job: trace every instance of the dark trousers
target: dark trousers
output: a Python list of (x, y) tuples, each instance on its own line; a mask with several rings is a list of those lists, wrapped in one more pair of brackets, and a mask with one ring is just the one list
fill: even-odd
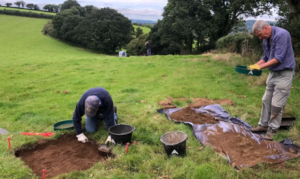
[(151, 49), (149, 49), (151, 48), (147, 49), (147, 56), (151, 56)]

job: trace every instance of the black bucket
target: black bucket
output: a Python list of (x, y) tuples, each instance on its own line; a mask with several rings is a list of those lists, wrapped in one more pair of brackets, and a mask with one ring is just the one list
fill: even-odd
[(174, 131), (164, 134), (165, 135), (161, 136), (160, 141), (164, 144), (164, 148), (169, 158), (173, 155), (181, 157), (185, 157), (186, 155), (186, 146), (187, 134), (183, 132), (179, 131)]
[(108, 131), (111, 136), (111, 139), (112, 143), (117, 144), (119, 144), (126, 145), (128, 142), (131, 143), (132, 134), (135, 129), (133, 126), (124, 124), (118, 124), (120, 125), (116, 125), (109, 128)]

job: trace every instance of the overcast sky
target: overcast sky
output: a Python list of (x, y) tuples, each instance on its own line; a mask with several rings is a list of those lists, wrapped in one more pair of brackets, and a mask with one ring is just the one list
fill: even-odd
[[(168, 0), (112, 0), (77, 0), (81, 6), (92, 5), (93, 5), (99, 8), (104, 7), (109, 7), (115, 9), (122, 14), (130, 19), (134, 19), (149, 20), (157, 21), (158, 19), (162, 19), (163, 8), (167, 5)], [(22, 0), (28, 3), (38, 4), (41, 9), (47, 4), (61, 4), (66, 0)], [(1, 7), (2, 6), (3, 6), (8, 2), (13, 3), (19, 0), (0, 0)], [(265, 16), (264, 16), (256, 18), (256, 19), (268, 20), (274, 20), (275, 16), (271, 17)], [(255, 19), (255, 18), (248, 18), (251, 19)]]

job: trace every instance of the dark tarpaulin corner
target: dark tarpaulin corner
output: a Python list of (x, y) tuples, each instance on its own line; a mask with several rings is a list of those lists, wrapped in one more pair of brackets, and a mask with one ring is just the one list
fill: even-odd
[[(193, 129), (193, 133), (202, 145), (209, 145), (216, 151), (223, 156), (228, 159), (228, 161), (232, 166), (237, 168), (250, 167), (260, 163), (266, 163), (273, 164), (280, 163), (287, 160), (299, 157), (300, 153), (300, 149), (299, 146), (293, 144), (289, 137), (282, 141), (269, 141), (264, 139), (262, 135), (256, 134), (251, 132), (251, 126), (247, 122), (243, 121), (239, 118), (231, 117), (228, 112), (224, 110), (218, 103), (213, 105), (203, 106), (200, 108), (192, 108), (197, 113), (204, 113), (215, 117), (220, 121), (215, 124), (194, 124), (190, 122), (183, 122), (183, 123), (191, 125)], [(170, 115), (181, 110), (184, 108), (172, 108), (164, 111), (168, 118), (176, 122), (181, 122), (171, 119)]]

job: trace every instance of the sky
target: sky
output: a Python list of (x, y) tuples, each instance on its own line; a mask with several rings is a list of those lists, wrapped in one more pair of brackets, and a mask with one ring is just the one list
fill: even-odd
[[(150, 20), (157, 21), (158, 19), (162, 19), (162, 15), (164, 7), (167, 5), (168, 0), (77, 0), (80, 5), (82, 6), (91, 5), (95, 6), (99, 8), (105, 7), (109, 7), (113, 9), (115, 9), (122, 14), (130, 19)], [(61, 4), (66, 0), (22, 0), (28, 3), (38, 4), (41, 9), (47, 4)], [(274, 21), (276, 16), (277, 15), (275, 15), (271, 17), (267, 16), (264, 16), (255, 18), (251, 17), (246, 19), (253, 19), (257, 20), (259, 19), (263, 20)], [(1, 7), (2, 6), (3, 6), (8, 2), (13, 3), (19, 0), (0, 0)]]

